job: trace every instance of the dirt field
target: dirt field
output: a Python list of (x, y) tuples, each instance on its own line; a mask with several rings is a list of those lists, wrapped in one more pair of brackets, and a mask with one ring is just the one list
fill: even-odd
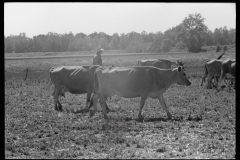
[[(219, 92), (207, 89), (205, 85), (201, 87), (200, 84), (203, 71), (203, 61), (207, 59), (215, 58), (221, 53), (201, 53), (197, 54), (187, 53), (168, 53), (162, 55), (123, 57), (125, 56), (103, 58), (103, 65), (112, 65), (131, 66), (136, 65), (138, 59), (153, 58), (165, 58), (173, 60), (180, 59), (186, 62), (186, 72), (192, 84), (191, 86), (182, 86), (175, 84), (168, 89), (164, 95), (165, 101), (170, 113), (173, 115), (173, 120), (167, 120), (166, 114), (158, 101), (148, 98), (143, 109), (144, 122), (137, 122), (139, 98), (126, 99), (115, 96), (107, 102), (109, 107), (113, 111), (108, 114), (110, 121), (109, 128), (104, 128), (104, 119), (98, 104), (98, 111), (93, 117), (89, 118), (89, 113), (81, 113), (75, 114), (68, 110), (84, 108), (86, 95), (74, 95), (67, 93), (65, 98), (60, 99), (63, 106), (64, 111), (61, 113), (54, 110), (52, 93), (54, 86), (50, 84), (48, 71), (52, 66), (71, 65), (86, 65), (92, 63), (92, 59), (87, 58), (79, 59), (34, 60), (18, 61), (5, 61), (5, 158), (12, 158), (110, 158), (224, 158), (231, 159), (236, 157), (236, 134), (235, 89), (228, 90), (225, 88)], [(230, 57), (234, 58), (236, 54), (226, 53), (223, 59)], [(24, 81), (26, 70), (28, 68), (28, 76), (26, 81)]]

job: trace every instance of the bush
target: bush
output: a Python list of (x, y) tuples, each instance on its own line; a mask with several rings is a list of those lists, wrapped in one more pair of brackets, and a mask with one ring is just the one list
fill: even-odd
[(172, 47), (172, 43), (170, 39), (164, 39), (162, 43), (161, 49), (163, 52), (167, 52), (170, 51), (171, 47)]
[(216, 52), (219, 52), (221, 49), (220, 45), (218, 44), (216, 48)]
[(156, 39), (158, 40), (154, 40), (148, 49), (149, 52), (161, 52), (161, 49), (162, 39)]
[(186, 44), (182, 42), (179, 42), (176, 44), (176, 48), (181, 49), (185, 49), (186, 48)]
[(227, 46), (225, 45), (223, 49), (224, 53), (227, 49)]

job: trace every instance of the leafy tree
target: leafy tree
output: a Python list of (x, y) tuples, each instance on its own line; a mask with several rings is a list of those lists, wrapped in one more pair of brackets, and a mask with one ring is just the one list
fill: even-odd
[(229, 32), (229, 36), (230, 42), (231, 44), (235, 44), (236, 42), (236, 30), (234, 29), (230, 29)]
[(108, 50), (109, 48), (109, 44), (107, 38), (100, 38), (99, 41), (99, 47), (100, 45), (103, 49)]
[(120, 38), (118, 34), (116, 33), (114, 34), (113, 35), (110, 42), (110, 48), (115, 50), (119, 49), (120, 43)]
[(230, 40), (231, 42), (229, 32), (226, 26), (224, 26), (222, 30), (222, 35), (224, 42), (224, 44), (230, 44)]
[(13, 46), (12, 37), (5, 37), (4, 35), (4, 39), (5, 51), (7, 53), (12, 53), (13, 49)]
[(224, 43), (224, 39), (222, 35), (222, 28), (216, 28), (214, 31), (213, 35), (214, 43), (216, 46), (218, 44), (223, 45)]
[(227, 46), (225, 45), (223, 49), (224, 53), (227, 49)]
[(172, 46), (175, 46), (177, 42), (177, 35), (175, 31), (175, 27), (173, 27), (164, 32), (164, 36), (166, 40), (167, 39), (171, 40)]
[(182, 23), (183, 24), (180, 35), (182, 41), (186, 44), (189, 51), (190, 52), (196, 52), (194, 53), (200, 52), (204, 42), (204, 33), (207, 32), (207, 27), (204, 23), (204, 19), (205, 20), (201, 15), (200, 13), (196, 13), (194, 14), (189, 14), (189, 16), (184, 19)]
[(161, 50), (164, 52), (169, 52), (172, 46), (172, 43), (170, 39), (164, 39), (161, 46)]
[(216, 52), (219, 52), (221, 49), (220, 45), (218, 44), (216, 47)]
[(179, 41), (176, 45), (176, 49), (177, 48), (181, 50), (185, 49), (186, 48), (186, 44), (185, 43), (180, 41), (180, 43)]
[(154, 40), (150, 46), (148, 51), (153, 52), (161, 52), (161, 49), (162, 39), (156, 39), (158, 40)]
[(205, 33), (204, 34), (204, 44), (207, 46), (212, 46), (214, 44), (213, 41), (213, 34), (211, 30), (209, 30)]

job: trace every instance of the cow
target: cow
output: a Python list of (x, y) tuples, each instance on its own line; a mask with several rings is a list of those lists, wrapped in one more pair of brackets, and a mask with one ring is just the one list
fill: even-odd
[[(231, 59), (227, 59), (223, 61), (222, 60), (221, 73), (219, 82), (221, 85), (221, 81), (225, 78), (227, 74), (230, 74), (231, 78), (233, 78), (234, 80), (234, 87), (235, 89), (235, 72), (236, 60)], [(220, 85), (219, 86), (220, 88)]]
[(105, 106), (107, 98), (114, 95), (118, 95), (125, 98), (132, 98), (141, 97), (139, 105), (140, 109), (138, 115), (139, 120), (143, 119), (141, 112), (147, 98), (150, 97), (154, 99), (157, 98), (167, 114), (168, 118), (171, 119), (172, 117), (167, 108), (163, 97), (163, 93), (172, 85), (176, 83), (180, 85), (185, 85), (189, 86), (191, 83), (186, 76), (186, 74), (182, 66), (176, 68), (170, 69), (160, 69), (155, 67), (149, 66), (136, 66), (130, 67), (111, 67), (103, 68), (101, 67), (97, 68), (94, 74), (94, 91), (90, 99), (93, 100), (93, 109), (90, 113), (90, 117), (94, 115), (97, 109), (96, 105), (98, 98), (101, 105), (105, 120), (109, 120), (106, 114), (109, 113), (108, 112)]
[(147, 59), (145, 60), (139, 60), (138, 63), (139, 66), (152, 66), (162, 69), (171, 69), (172, 64), (174, 66), (182, 66), (182, 68), (184, 64), (183, 62), (178, 60), (175, 62), (169, 61), (171, 60), (163, 59)]
[(97, 65), (90, 65), (88, 66), (69, 66), (53, 67), (49, 70), (51, 83), (52, 82), (54, 85), (54, 90), (52, 94), (54, 98), (54, 104), (55, 110), (60, 111), (62, 111), (62, 106), (60, 102), (59, 101), (59, 96), (61, 96), (65, 97), (65, 92), (69, 92), (73, 94), (83, 94), (87, 93), (85, 110), (87, 111), (89, 109), (90, 98), (93, 91), (93, 89), (94, 79), (93, 81), (94, 71), (99, 67), (101, 66)]
[(218, 78), (220, 77), (221, 71), (222, 60), (218, 60), (214, 59), (212, 60), (207, 62), (204, 67), (204, 74), (202, 78), (201, 85), (201, 87), (204, 81), (205, 83), (205, 78), (208, 77), (207, 81), (208, 81), (207, 85), (207, 89), (211, 89), (212, 87), (212, 80), (214, 77), (215, 83), (216, 86), (217, 84)]
[(205, 78), (208, 77), (208, 80), (207, 89), (211, 89), (212, 87), (212, 80), (214, 77), (215, 83), (216, 86), (217, 84), (219, 76), (220, 78), (221, 70), (222, 62), (221, 58), (225, 52), (224, 52), (216, 59), (214, 59), (207, 62), (204, 66), (204, 73), (202, 78), (201, 85), (201, 87), (204, 81), (205, 83)]

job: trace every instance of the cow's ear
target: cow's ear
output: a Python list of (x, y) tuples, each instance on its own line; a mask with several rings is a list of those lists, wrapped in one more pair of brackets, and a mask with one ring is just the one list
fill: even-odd
[(179, 66), (178, 68), (178, 72), (180, 72), (181, 71), (181, 67)]

